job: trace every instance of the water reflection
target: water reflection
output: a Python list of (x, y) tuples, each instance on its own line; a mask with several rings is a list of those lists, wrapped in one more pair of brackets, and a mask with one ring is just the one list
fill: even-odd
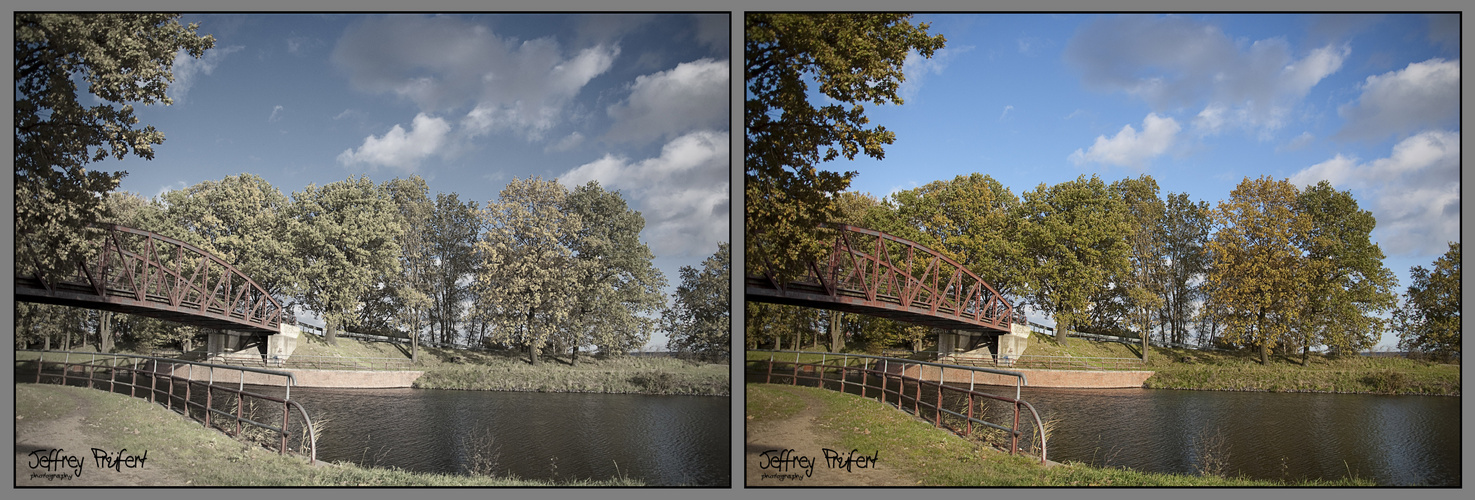
[(1267, 393), (1133, 389), (1099, 390), (1025, 389), (1022, 396), (1040, 410), (1044, 418), (1058, 420), (1050, 445), (1051, 459), (1079, 461), (1105, 466), (1123, 466), (1146, 471), (1194, 474), (1208, 454), (1226, 460), (1226, 475), (1268, 479), (1333, 479), (1351, 475), (1371, 479), (1382, 485), (1460, 486), (1460, 421), (1459, 398), (1446, 397)]
[[(476, 455), (495, 460), (495, 473), (533, 479), (607, 479), (618, 475), (640, 479), (651, 485), (727, 486), (730, 482), (730, 425), (729, 398), (598, 394), (535, 393), (409, 389), (368, 390), (299, 388), (292, 391), (292, 398), (301, 402), (324, 427), (319, 439), (319, 458), (331, 461), (345, 460), (368, 465), (391, 466), (419, 472), (467, 473)], [(271, 388), (256, 388), (265, 394)]]

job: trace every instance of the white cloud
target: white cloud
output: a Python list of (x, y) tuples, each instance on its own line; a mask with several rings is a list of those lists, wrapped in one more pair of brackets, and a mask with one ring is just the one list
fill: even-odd
[(928, 73), (941, 75), (953, 58), (960, 54), (971, 50), (973, 46), (960, 46), (955, 48), (951, 47), (936, 50), (931, 58), (923, 58), (915, 51), (909, 52), (903, 63), (902, 73), (906, 77), (898, 89), (897, 94), (903, 101), (910, 101), (917, 95), (925, 81)]
[(1269, 38), (1248, 43), (1230, 38), (1214, 25), (1185, 17), (1121, 16), (1104, 18), (1085, 24), (1066, 46), (1065, 59), (1081, 71), (1085, 85), (1107, 91), (1121, 91), (1141, 98), (1158, 110), (1204, 106), (1204, 110), (1221, 109), (1219, 128), (1232, 126), (1265, 133), (1284, 127), (1288, 115), (1317, 83), (1339, 70), (1352, 49), (1346, 45), (1326, 45), (1313, 50), (1302, 58), (1296, 59), (1288, 42), (1281, 38)]
[(268, 119), (268, 122), (275, 122), (280, 119), (279, 114), (285, 108), (280, 105), (275, 105)]
[(560, 152), (567, 151), (581, 144), (584, 140), (584, 136), (580, 133), (576, 131), (566, 136), (558, 142), (545, 147), (545, 152)]
[(176, 53), (172, 66), (173, 81), (168, 88), (168, 95), (177, 103), (183, 103), (189, 91), (198, 77), (202, 74), (206, 76), (210, 75), (223, 59), (230, 54), (242, 50), (245, 46), (236, 45), (227, 47), (209, 49), (198, 59), (191, 56), (182, 48)]
[(499, 37), (486, 27), (453, 17), (385, 16), (368, 18), (348, 28), (333, 51), (332, 62), (347, 72), (352, 85), (363, 92), (395, 94), (416, 103), (422, 112), (441, 113), (470, 106), (471, 110), (460, 122), (467, 137), (493, 133), (511, 133), (530, 141), (541, 140), (547, 131), (561, 123), (571, 100), (595, 77), (607, 71), (620, 51), (616, 45), (598, 44), (569, 53), (552, 37), (524, 40)]
[(1176, 121), (1171, 118), (1160, 117), (1153, 112), (1145, 116), (1142, 133), (1138, 133), (1131, 125), (1124, 126), (1117, 135), (1109, 139), (1103, 135), (1098, 137), (1093, 145), (1087, 150), (1078, 149), (1068, 157), (1072, 162), (1078, 165), (1090, 162), (1125, 166), (1140, 169), (1144, 168), (1147, 161), (1166, 152), (1173, 143), (1177, 134), (1181, 128)]
[(1458, 125), (1460, 96), (1460, 60), (1447, 61), (1437, 58), (1410, 64), (1404, 69), (1367, 77), (1358, 100), (1339, 107), (1338, 114), (1347, 120), (1344, 127), (1336, 136), (1341, 139), (1360, 140), (1381, 140), (1391, 136), (1398, 136), (1429, 128)]
[(729, 64), (727, 60), (715, 61), (707, 57), (696, 61), (680, 64), (670, 70), (636, 77), (629, 98), (607, 108), (607, 113), (615, 120), (605, 138), (612, 141), (628, 141), (642, 143), (676, 136), (694, 129), (720, 130), (727, 128), (729, 119)]
[(636, 161), (613, 155), (579, 166), (559, 176), (559, 182), (570, 187), (582, 185), (596, 179), (606, 190), (619, 190), (648, 221), (643, 234), (655, 254), (670, 257), (696, 257), (708, 255), (717, 244), (729, 239), (729, 133), (724, 131), (696, 131), (667, 142), (659, 157)]
[(444, 119), (429, 116), (423, 113), (417, 115), (412, 122), (410, 131), (406, 132), (400, 125), (396, 125), (381, 137), (370, 136), (365, 139), (363, 145), (356, 150), (352, 149), (345, 150), (337, 157), (337, 161), (344, 166), (366, 165), (371, 169), (379, 167), (387, 167), (407, 172), (416, 170), (421, 160), (434, 154), (441, 153), (443, 147), (447, 145), (447, 136), (451, 128)]
[(1372, 211), (1378, 223), (1374, 233), (1382, 248), (1391, 255), (1429, 255), (1443, 253), (1448, 241), (1459, 241), (1460, 203), (1460, 132), (1439, 130), (1423, 132), (1403, 140), (1394, 146), (1389, 157), (1362, 163), (1355, 158), (1340, 155), (1302, 170), (1290, 178), (1291, 183), (1304, 187), (1325, 180), (1337, 188), (1358, 191), (1370, 205), (1361, 207)]
[(1003, 110), (999, 118), (1000, 122), (1001, 121), (1007, 116), (1008, 112), (1015, 108), (1011, 105), (1006, 105), (1003, 109)]

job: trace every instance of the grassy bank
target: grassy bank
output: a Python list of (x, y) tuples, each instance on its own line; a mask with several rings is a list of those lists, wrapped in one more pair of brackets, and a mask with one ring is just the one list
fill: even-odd
[(1149, 473), (1117, 468), (1100, 468), (1078, 463), (1069, 463), (1048, 467), (1040, 465), (1037, 458), (1011, 456), (980, 443), (964, 439), (876, 401), (833, 391), (804, 387), (746, 384), (746, 419), (751, 422), (789, 418), (806, 407), (796, 391), (807, 391), (803, 396), (824, 405), (816, 425), (831, 435), (823, 437), (837, 445), (837, 449), (856, 449), (866, 453), (879, 452), (880, 463), (895, 470), (918, 486), (1334, 486), (1372, 486), (1371, 481), (1349, 478), (1326, 482), (1287, 483), (1236, 478)]
[[(1143, 368), (1156, 373), (1145, 382), (1144, 387), (1175, 389), (1244, 391), (1446, 395), (1459, 396), (1461, 392), (1460, 366), (1405, 358), (1354, 356), (1329, 357), (1312, 352), (1306, 366), (1301, 366), (1301, 356), (1272, 356), (1267, 364), (1261, 366), (1257, 352), (1178, 349), (1152, 347)], [(1072, 338), (1066, 346), (1060, 346), (1052, 336), (1031, 336), (1030, 354), (1140, 358), (1140, 346), (1111, 342), (1096, 342)]]
[(415, 382), (415, 387), (443, 389), (552, 392), (630, 393), (676, 395), (724, 396), (730, 395), (730, 372), (727, 364), (701, 363), (666, 357), (634, 357), (624, 356), (601, 359), (591, 356), (581, 356), (576, 363), (570, 363), (567, 357), (544, 357), (537, 367), (529, 363), (526, 357), (513, 354), (426, 349), (417, 368), (425, 370), (425, 374)]
[[(1301, 356), (1273, 356), (1268, 364), (1260, 365), (1257, 351), (1218, 351), (1151, 347), (1147, 363), (1128, 368), (1155, 372), (1143, 385), (1149, 388), (1203, 390), (1437, 395), (1461, 396), (1461, 365), (1391, 357), (1346, 356), (1332, 357), (1312, 353), (1306, 366), (1301, 366)], [(1052, 336), (1036, 334), (1030, 337), (1026, 355), (1097, 358), (1141, 358), (1140, 346), (1073, 338), (1063, 347)], [(818, 362), (818, 356), (804, 356), (803, 362)], [(754, 353), (748, 359), (767, 359), (767, 355)], [(790, 362), (794, 355), (790, 354), (777, 359)]]
[(726, 396), (730, 394), (730, 370), (727, 364), (702, 363), (672, 358), (620, 356), (601, 359), (592, 355), (581, 355), (576, 363), (570, 363), (568, 355), (540, 357), (540, 365), (532, 366), (525, 354), (484, 351), (473, 351), (420, 347), (418, 364), (410, 364), (409, 346), (382, 342), (369, 342), (339, 337), (333, 346), (315, 335), (302, 334), (291, 360), (306, 363), (310, 360), (332, 365), (334, 369), (390, 369), (420, 370), (426, 372), (415, 382), (413, 387), (435, 389), (546, 392), (620, 393), (670, 395)]
[[(551, 482), (513, 478), (417, 473), (398, 469), (368, 468), (349, 463), (311, 465), (304, 458), (280, 455), (253, 445), (242, 443), (155, 404), (139, 399), (92, 389), (51, 385), (16, 384), (16, 422), (52, 420), (71, 414), (81, 414), (80, 427), (85, 435), (80, 437), (85, 445), (111, 450), (126, 449), (139, 454), (148, 451), (145, 471), (178, 486), (584, 486), (640, 486), (638, 481), (621, 479)], [(89, 467), (83, 474), (110, 472)], [(18, 479), (18, 485), (30, 484)]]

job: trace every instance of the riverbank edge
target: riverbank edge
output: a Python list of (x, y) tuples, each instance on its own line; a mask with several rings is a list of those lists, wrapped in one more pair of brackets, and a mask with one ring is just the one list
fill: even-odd
[[(1040, 464), (1038, 457), (1011, 455), (987, 445), (963, 438), (875, 400), (852, 394), (810, 387), (775, 384), (747, 383), (746, 388), (745, 421), (763, 420), (765, 415), (755, 415), (755, 405), (769, 406), (767, 418), (799, 411), (792, 402), (773, 401), (772, 394), (786, 390), (808, 391), (825, 406), (815, 424), (835, 435), (842, 448), (884, 453), (885, 465), (899, 469), (916, 483), (902, 486), (972, 487), (979, 486), (1028, 487), (1070, 487), (1093, 486), (1131, 487), (1231, 487), (1376, 486), (1366, 479), (1344, 478), (1332, 481), (1293, 483), (1238, 478), (1145, 472), (1124, 468), (1101, 468), (1077, 462)], [(916, 443), (932, 443), (920, 447)]]
[[(1218, 364), (1186, 363), (1163, 360), (1177, 359), (1163, 354), (1184, 354), (1155, 347), (1154, 361), (1143, 365), (1146, 370), (1050, 370), (1085, 374), (1127, 372), (1153, 373), (1138, 384), (1121, 385), (1114, 388), (1136, 388), (1238, 392), (1264, 392), (1385, 395), (1461, 396), (1460, 365), (1439, 365), (1431, 367), (1427, 363), (1410, 360), (1385, 360), (1379, 363), (1385, 366), (1305, 368), (1298, 364), (1276, 363), (1266, 368), (1253, 361), (1232, 361)], [(764, 356), (755, 357), (750, 353), (745, 360), (749, 362), (767, 360)], [(821, 356), (817, 353), (800, 360), (818, 362)], [(1394, 388), (1394, 390), (1376, 390), (1367, 387), (1373, 385)], [(999, 369), (1022, 372), (1029, 369), (999, 367)], [(1077, 387), (1071, 388), (1088, 389), (1108, 389), (1112, 387)], [(1325, 363), (1319, 356), (1312, 356), (1316, 363)], [(998, 384), (1012, 386), (1012, 379)], [(1046, 387), (1032, 383), (1028, 387)], [(1101, 343), (1116, 347), (1114, 343)]]
[[(207, 428), (158, 404), (141, 399), (94, 389), (48, 384), (16, 383), (16, 420), (46, 418), (59, 410), (39, 408), (34, 403), (48, 394), (62, 394), (86, 406), (75, 409), (89, 425), (82, 425), (78, 432), (85, 434), (89, 445), (95, 442), (110, 449), (153, 450), (148, 466), (163, 467), (160, 472), (181, 482), (164, 486), (233, 487), (243, 486), (330, 487), (374, 486), (379, 487), (423, 486), (442, 487), (616, 487), (646, 486), (640, 481), (626, 478), (553, 482), (505, 477), (470, 476), (414, 472), (396, 468), (365, 467), (345, 462), (310, 464), (304, 457), (279, 454), (256, 445), (237, 440), (217, 430)], [(68, 486), (64, 483), (26, 485), (17, 479), (18, 487)], [(17, 434), (17, 443), (25, 438)]]

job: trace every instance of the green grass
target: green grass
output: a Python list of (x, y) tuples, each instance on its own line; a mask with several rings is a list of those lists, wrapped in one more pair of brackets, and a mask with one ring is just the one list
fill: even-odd
[(456, 351), (430, 348), (422, 351), (420, 368), (427, 372), (415, 382), (415, 387), (443, 389), (548, 392), (632, 393), (645, 394), (723, 396), (730, 395), (730, 370), (727, 364), (702, 363), (672, 358), (619, 356), (602, 359), (595, 356), (581, 355), (576, 363), (570, 364), (566, 357), (542, 357), (538, 366), (531, 365), (525, 357), (508, 353)]
[[(605, 358), (582, 353), (576, 363), (570, 364), (568, 356), (542, 356), (538, 366), (531, 365), (524, 354), (444, 349), (420, 346), (418, 364), (394, 365), (396, 369), (420, 370), (426, 372), (414, 383), (414, 387), (432, 389), (544, 392), (617, 393), (672, 395), (730, 396), (730, 369), (727, 364), (705, 363), (672, 358), (620, 356)], [(317, 336), (304, 333), (299, 338), (293, 357), (300, 360), (333, 358), (336, 369), (352, 369), (337, 364), (357, 364), (361, 370), (385, 366), (383, 359), (356, 359), (361, 358), (391, 358), (409, 360), (409, 346), (380, 342), (371, 342), (339, 337), (333, 346)]]
[(1373, 486), (1368, 480), (1352, 478), (1335, 480), (1293, 483), (1207, 476), (1150, 473), (1120, 468), (1101, 468), (1078, 463), (1068, 463), (1047, 467), (1041, 465), (1037, 457), (1012, 456), (975, 441), (967, 440), (873, 400), (818, 388), (746, 384), (749, 415), (775, 415), (788, 410), (773, 410), (787, 406), (784, 401), (798, 397), (788, 391), (807, 391), (805, 396), (820, 402), (822, 416), (817, 422), (820, 428), (831, 433), (842, 449), (855, 449), (867, 454), (879, 451), (879, 460), (919, 486), (1194, 486)]
[(148, 450), (148, 466), (179, 480), (180, 486), (595, 486), (640, 486), (641, 482), (626, 478), (556, 482), (520, 479), (515, 477), (492, 477), (412, 472), (393, 468), (368, 468), (349, 463), (311, 465), (302, 457), (283, 455), (238, 441), (148, 401), (91, 389), (50, 385), (16, 384), (16, 414), (18, 419), (46, 419), (69, 413), (82, 400), (86, 414), (83, 423), (88, 445), (111, 450), (126, 449), (139, 453)]
[[(1461, 365), (1403, 358), (1356, 356), (1331, 357), (1312, 353), (1306, 367), (1300, 364), (1301, 356), (1272, 356), (1268, 364), (1260, 365), (1257, 351), (1218, 351), (1151, 347), (1146, 364), (1130, 369), (1155, 371), (1143, 386), (1150, 388), (1243, 391), (1398, 394), (1461, 396)], [(1026, 355), (1141, 359), (1140, 346), (1113, 342), (1099, 342), (1073, 337), (1062, 347), (1053, 336), (1036, 334), (1030, 337)], [(745, 358), (750, 361), (768, 359), (768, 354), (751, 352)], [(800, 357), (802, 362), (818, 362), (820, 356), (807, 354)], [(779, 354), (774, 360), (789, 362), (793, 360), (793, 354)]]

